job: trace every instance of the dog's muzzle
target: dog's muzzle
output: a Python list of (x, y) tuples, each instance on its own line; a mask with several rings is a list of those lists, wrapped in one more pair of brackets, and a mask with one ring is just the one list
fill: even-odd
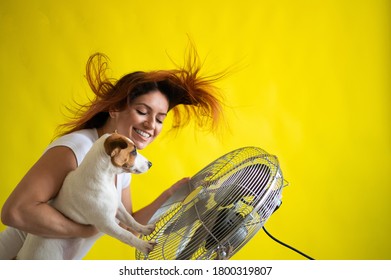
[(132, 166), (128, 172), (132, 173), (137, 174), (143, 173), (147, 171), (151, 168), (152, 164), (152, 163), (143, 156), (141, 154), (137, 154), (134, 165)]

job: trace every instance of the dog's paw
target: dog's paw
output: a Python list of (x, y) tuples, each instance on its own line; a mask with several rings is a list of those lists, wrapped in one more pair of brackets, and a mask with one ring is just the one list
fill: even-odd
[(137, 249), (143, 253), (144, 255), (148, 255), (154, 248), (156, 244), (157, 244), (155, 240), (151, 240), (149, 241), (143, 241), (143, 242)]
[(154, 230), (156, 226), (155, 224), (150, 224), (146, 225), (141, 228), (141, 232), (143, 235), (147, 235), (151, 234)]

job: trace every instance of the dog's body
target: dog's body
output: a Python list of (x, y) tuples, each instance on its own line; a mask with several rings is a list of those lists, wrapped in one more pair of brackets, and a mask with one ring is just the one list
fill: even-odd
[(45, 238), (34, 235), (28, 234), (23, 246), (17, 255), (17, 259), (81, 259), (84, 246), (90, 246), (101, 235), (105, 233), (147, 254), (153, 249), (154, 241), (147, 242), (140, 239), (130, 232), (119, 225), (116, 218), (125, 225), (144, 235), (150, 234), (154, 229), (154, 225), (148, 225), (144, 226), (138, 223), (134, 219), (126, 210), (119, 198), (115, 185), (115, 175), (123, 172), (140, 173), (147, 171), (152, 164), (144, 158), (138, 154), (134, 145), (129, 139), (121, 135), (116, 133), (104, 135), (96, 141), (78, 168), (68, 174), (57, 197), (51, 202), (52, 206), (69, 218), (77, 223), (94, 225), (100, 231), (99, 235), (88, 238), (79, 238), (63, 239)]

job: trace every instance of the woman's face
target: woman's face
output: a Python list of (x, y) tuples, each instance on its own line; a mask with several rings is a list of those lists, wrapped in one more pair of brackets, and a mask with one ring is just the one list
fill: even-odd
[(169, 107), (169, 102), (166, 96), (157, 90), (136, 97), (126, 109), (122, 111), (114, 111), (110, 112), (111, 117), (114, 122), (115, 129), (120, 133), (130, 138), (135, 144), (138, 149), (143, 149), (159, 135), (162, 129), (164, 120), (167, 114)]

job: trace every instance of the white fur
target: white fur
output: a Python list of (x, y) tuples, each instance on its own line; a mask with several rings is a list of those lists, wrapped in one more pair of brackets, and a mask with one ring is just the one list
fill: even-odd
[(30, 234), (28, 234), (23, 246), (18, 254), (17, 259), (78, 259), (82, 258), (85, 251), (85, 246), (91, 246), (99, 236), (105, 233), (131, 246), (135, 247), (142, 252), (147, 254), (153, 249), (154, 241), (147, 242), (140, 239), (130, 232), (118, 225), (116, 218), (127, 226), (142, 234), (150, 234), (153, 230), (155, 225), (148, 225), (144, 226), (136, 222), (132, 216), (128, 213), (119, 198), (115, 185), (115, 175), (124, 172), (141, 173), (147, 171), (150, 166), (149, 162), (138, 153), (133, 168), (124, 171), (122, 167), (117, 167), (112, 164), (110, 156), (105, 153), (104, 142), (110, 135), (106, 134), (96, 141), (78, 168), (68, 174), (58, 195), (51, 203), (58, 210), (69, 218), (81, 224), (90, 224), (95, 226), (101, 233), (95, 236), (88, 238), (79, 238), (63, 239), (45, 238)]

